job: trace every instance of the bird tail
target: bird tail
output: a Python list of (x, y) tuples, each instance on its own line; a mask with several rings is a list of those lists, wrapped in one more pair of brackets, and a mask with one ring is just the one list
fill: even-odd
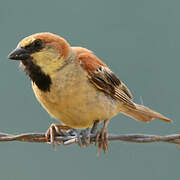
[(157, 112), (145, 106), (137, 104), (134, 103), (135, 107), (134, 108), (129, 106), (126, 106), (122, 111), (122, 113), (131, 117), (137, 120), (138, 121), (145, 122), (149, 122), (156, 118), (163, 121), (168, 122), (172, 122), (172, 120)]

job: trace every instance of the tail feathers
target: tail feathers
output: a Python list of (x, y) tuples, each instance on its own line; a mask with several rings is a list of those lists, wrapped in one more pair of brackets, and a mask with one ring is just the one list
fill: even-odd
[(144, 122), (149, 122), (156, 118), (163, 121), (168, 122), (172, 122), (172, 120), (155, 111), (150, 109), (150, 108), (143, 106), (144, 105), (135, 104), (135, 107), (137, 108), (127, 107), (125, 108), (122, 113), (131, 117), (139, 121)]

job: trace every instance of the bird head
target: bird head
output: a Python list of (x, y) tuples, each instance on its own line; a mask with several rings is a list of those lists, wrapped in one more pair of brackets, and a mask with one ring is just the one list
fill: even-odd
[(32, 35), (25, 38), (21, 41), (19, 42), (17, 46), (8, 56), (9, 59), (15, 60), (19, 60), (21, 61), (21, 65), (23, 68), (27, 73), (28, 74), (32, 72), (28, 72), (26, 71), (31, 71), (31, 68), (35, 66), (39, 69), (44, 73), (50, 75), (50, 76), (59, 69), (70, 56), (71, 50), (70, 46), (65, 39), (64, 39), (57, 35), (50, 33), (39, 33)]

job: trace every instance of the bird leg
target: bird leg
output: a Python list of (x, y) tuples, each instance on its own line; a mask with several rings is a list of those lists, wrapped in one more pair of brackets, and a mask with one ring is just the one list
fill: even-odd
[(96, 120), (94, 123), (92, 128), (91, 129), (91, 134), (96, 134), (97, 129), (99, 122), (99, 120)]
[(109, 122), (109, 120), (105, 120), (104, 123), (103, 128), (98, 132), (96, 136), (95, 145), (98, 143), (98, 153), (99, 155), (101, 151), (101, 147), (104, 151), (104, 153), (106, 153), (109, 147), (108, 141), (108, 137), (107, 126)]
[[(54, 150), (56, 151), (55, 142), (55, 137), (58, 136), (63, 136), (67, 134), (65, 131), (70, 130), (68, 129), (72, 129), (70, 127), (57, 124), (53, 123), (46, 132), (45, 135), (47, 139), (52, 145)], [(61, 145), (62, 142), (58, 141), (57, 144), (60, 145)]]

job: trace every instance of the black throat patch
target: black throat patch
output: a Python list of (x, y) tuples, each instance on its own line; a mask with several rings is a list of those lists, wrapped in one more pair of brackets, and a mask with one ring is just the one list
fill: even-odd
[(52, 82), (50, 76), (45, 74), (38, 65), (37, 65), (33, 63), (31, 58), (24, 60), (21, 61), (22, 64), (21, 65), (22, 68), (31, 79), (37, 86), (39, 89), (45, 92), (50, 91), (50, 87)]

